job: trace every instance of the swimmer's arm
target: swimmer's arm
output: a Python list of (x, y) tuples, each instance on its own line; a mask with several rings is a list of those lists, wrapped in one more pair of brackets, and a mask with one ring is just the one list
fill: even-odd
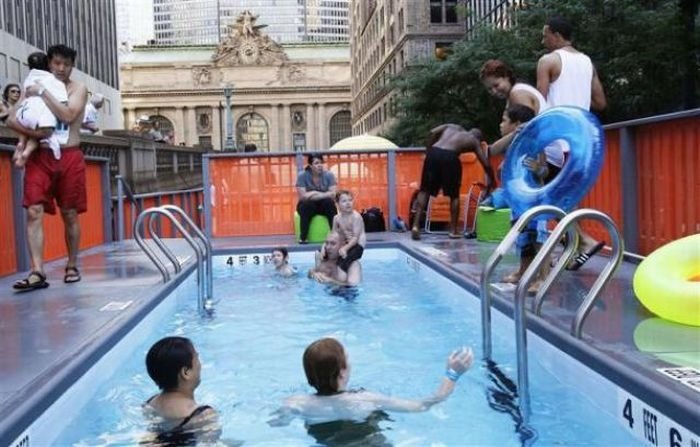
[(499, 139), (490, 146), (489, 156), (498, 155), (505, 153), (510, 146), (517, 132), (512, 132), (504, 136)]
[[(53, 96), (49, 89), (44, 88), (41, 97), (47, 106), (56, 117), (60, 121), (64, 123), (73, 123), (76, 119), (84, 114), (85, 106), (87, 102), (87, 89), (84, 85), (80, 84), (72, 95), (69, 96), (67, 104), (61, 102)], [(36, 96), (42, 88), (37, 85), (31, 85), (26, 90), (28, 96)]]
[(489, 163), (487, 157), (481, 151), (480, 147), (478, 147), (474, 152), (476, 156), (483, 168), (487, 176), (487, 182), (486, 189), (487, 193), (491, 191), (495, 186), (495, 175), (493, 169)]

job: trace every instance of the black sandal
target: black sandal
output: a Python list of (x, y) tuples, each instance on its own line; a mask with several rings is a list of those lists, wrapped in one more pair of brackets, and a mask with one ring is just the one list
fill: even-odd
[[(46, 280), (46, 276), (42, 273), (37, 271), (33, 271), (24, 279), (16, 281), (13, 285), (13, 289), (18, 291), (23, 292), (34, 290), (47, 288), (50, 284)], [(29, 280), (33, 277), (39, 278), (37, 281), (33, 281)]]
[(79, 282), (81, 279), (80, 273), (77, 267), (66, 267), (65, 269), (64, 282), (68, 284), (71, 283)]

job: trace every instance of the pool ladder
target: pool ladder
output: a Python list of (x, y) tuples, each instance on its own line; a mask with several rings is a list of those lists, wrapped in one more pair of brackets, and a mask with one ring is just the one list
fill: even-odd
[(482, 318), (482, 336), (484, 361), (492, 361), (491, 311), (490, 278), (496, 267), (515, 242), (519, 234), (533, 218), (544, 215), (561, 219), (520, 279), (515, 291), (514, 308), (514, 315), (518, 378), (518, 399), (523, 423), (528, 424), (530, 413), (530, 402), (528, 376), (527, 341), (525, 314), (525, 303), (528, 289), (543, 263), (548, 261), (557, 244), (566, 232), (569, 243), (543, 283), (533, 301), (532, 312), (539, 317), (545, 294), (556, 278), (573, 257), (578, 248), (579, 242), (577, 229), (574, 224), (583, 219), (591, 219), (602, 223), (610, 234), (612, 253), (605, 267), (601, 272), (576, 312), (569, 331), (575, 338), (581, 338), (583, 325), (601, 291), (609, 281), (621, 262), (624, 250), (622, 238), (615, 224), (609, 216), (597, 210), (591, 209), (580, 209), (567, 214), (558, 207), (543, 205), (532, 208), (522, 215), (488, 259), (482, 272), (480, 286)]
[[(134, 224), (133, 233), (137, 243), (162, 274), (164, 284), (170, 281), (170, 274), (166, 266), (156, 254), (153, 249), (146, 244), (142, 233), (145, 219), (149, 217), (148, 224), (149, 232), (155, 244), (173, 265), (175, 273), (179, 273), (182, 267), (178, 259), (162, 240), (155, 228), (153, 216), (165, 216), (195, 251), (197, 265), (198, 307), (199, 312), (210, 313), (213, 309), (212, 247), (210, 241), (185, 212), (177, 206), (168, 204), (143, 210), (138, 216)], [(174, 215), (179, 216), (200, 242), (195, 241), (192, 235)]]

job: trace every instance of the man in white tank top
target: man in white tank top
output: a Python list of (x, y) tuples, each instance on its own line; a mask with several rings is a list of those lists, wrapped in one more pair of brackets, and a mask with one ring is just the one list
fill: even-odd
[[(537, 67), (537, 88), (546, 99), (549, 107), (564, 106), (576, 106), (588, 110), (603, 110), (606, 106), (606, 98), (601, 82), (589, 57), (573, 47), (571, 39), (572, 29), (571, 24), (565, 19), (561, 17), (551, 17), (543, 28), (542, 44), (550, 52), (539, 59)], [(604, 242), (598, 242), (579, 228), (580, 246), (580, 253), (567, 268), (571, 270), (577, 270), (592, 256), (604, 246)]]

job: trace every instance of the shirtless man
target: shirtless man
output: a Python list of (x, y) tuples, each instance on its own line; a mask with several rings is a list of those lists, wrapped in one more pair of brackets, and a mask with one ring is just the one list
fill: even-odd
[[(539, 59), (537, 67), (537, 88), (546, 99), (549, 107), (562, 106), (574, 106), (589, 110), (603, 110), (607, 104), (606, 97), (600, 80), (593, 64), (587, 55), (577, 50), (572, 44), (572, 26), (567, 20), (561, 17), (551, 17), (544, 26), (542, 33), (542, 44), (550, 52)], [(580, 243), (580, 252), (567, 267), (568, 270), (577, 270), (591, 257), (604, 247), (605, 241), (598, 242), (577, 225)]]
[[(86, 165), (80, 146), (80, 129), (87, 100), (87, 90), (84, 84), (70, 79), (76, 56), (76, 51), (64, 45), (56, 45), (48, 48), (49, 69), (56, 78), (65, 83), (68, 96), (67, 104), (61, 103), (44, 87), (37, 85), (27, 88), (23, 95), (41, 97), (59, 122), (54, 132), (68, 133), (67, 143), (61, 147), (61, 158), (57, 161), (48, 147), (42, 147), (32, 153), (25, 166), (23, 205), (26, 209), (27, 221), (27, 235), (30, 254), (31, 271), (25, 279), (15, 282), (12, 287), (20, 292), (48, 287), (43, 262), (44, 237), (43, 224), (43, 213), (56, 214), (54, 198), (59, 206), (65, 229), (65, 238), (68, 251), (68, 260), (65, 270), (64, 283), (80, 282), (81, 277), (77, 268), (80, 234), (78, 214), (87, 211), (87, 202), (85, 178)], [(18, 123), (13, 112), (8, 119), (8, 127), (31, 138), (40, 138), (38, 132), (25, 128)]]
[(457, 231), (460, 203), (460, 198), (459, 194), (461, 185), (462, 167), (459, 157), (462, 153), (470, 152), (475, 153), (487, 175), (487, 192), (490, 192), (494, 184), (494, 173), (486, 157), (481, 151), (480, 145), (482, 138), (481, 132), (477, 129), (467, 131), (461, 126), (454, 124), (444, 124), (431, 130), (425, 160), (423, 166), (420, 191), (416, 201), (416, 211), (411, 232), (413, 240), (420, 240), (420, 230), (418, 226), (426, 207), (429, 195), (436, 196), (441, 188), (444, 195), (450, 196), (450, 219), (449, 238), (462, 238)]
[(366, 244), (366, 236), (364, 222), (360, 213), (353, 209), (353, 197), (352, 193), (346, 190), (341, 190), (336, 193), (336, 202), (340, 213), (335, 215), (333, 221), (333, 231), (340, 235), (342, 245), (339, 249), (338, 267), (347, 273), (351, 264), (361, 258)]
[(341, 236), (336, 232), (330, 232), (325, 241), (322, 250), (316, 260), (316, 266), (308, 271), (308, 277), (322, 283), (349, 286), (356, 286), (362, 281), (362, 269), (359, 262), (355, 261), (350, 264), (347, 271), (342, 270), (338, 265), (339, 256), (339, 252), (341, 245)]

